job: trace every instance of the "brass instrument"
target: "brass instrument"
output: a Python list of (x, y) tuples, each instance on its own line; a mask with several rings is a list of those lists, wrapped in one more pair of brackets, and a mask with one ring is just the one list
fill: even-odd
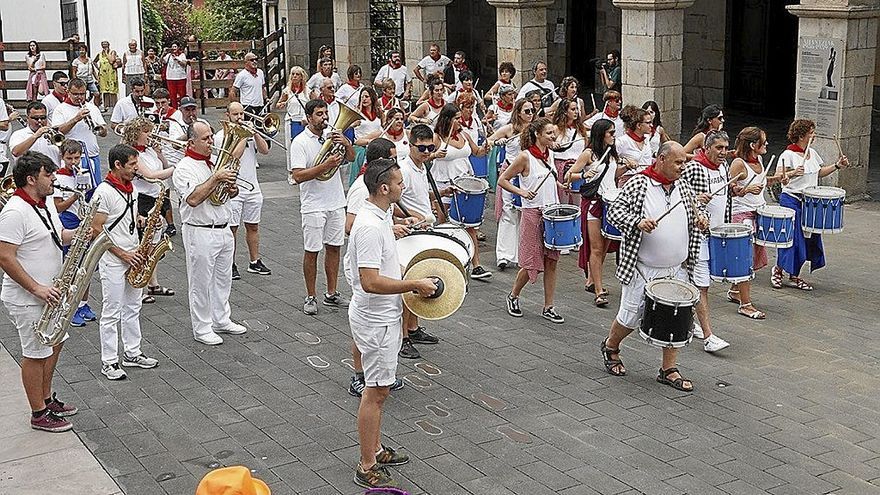
[(2, 178), (2, 181), (0, 181), (0, 210), (2, 210), (5, 205), (8, 201), (15, 193), (16, 187), (13, 176), (11, 174)]
[(86, 211), (75, 233), (60, 273), (53, 279), (53, 286), (61, 292), (61, 299), (57, 304), (45, 306), (39, 319), (34, 324), (34, 331), (42, 344), (49, 346), (54, 346), (60, 343), (66, 335), (69, 324), (88, 286), (100, 258), (109, 248), (115, 246), (105, 227), (92, 241), (92, 221), (98, 210), (100, 199), (96, 197)]
[[(332, 124), (331, 131), (342, 133), (352, 126), (353, 123), (359, 120), (366, 120), (366, 118), (357, 111), (345, 105), (339, 105), (339, 114), (335, 123)], [(317, 167), (332, 155), (340, 155), (344, 156), (345, 148), (343, 145), (335, 143), (330, 139), (326, 139), (312, 165)], [(318, 176), (317, 180), (326, 181), (332, 178), (336, 173), (339, 167), (338, 165)]]
[(69, 192), (74, 194), (78, 196), (79, 202), (79, 210), (77, 214), (78, 217), (83, 217), (86, 215), (87, 203), (84, 192), (79, 190), (57, 184), (53, 184), (53, 188), (63, 191)]
[[(220, 151), (214, 171), (221, 170), (231, 170), (237, 174), (240, 168), (240, 160), (232, 155), (233, 150), (240, 144), (240, 142), (253, 136), (254, 134), (253, 130), (241, 125), (235, 124), (225, 120), (220, 122), (223, 126), (224, 136), (223, 142), (220, 146)], [(217, 206), (225, 204), (229, 199), (230, 188), (234, 186), (230, 183), (225, 182), (216, 186), (209, 196), (209, 200), (212, 204)]]
[[(148, 144), (150, 147), (163, 144), (163, 143), (167, 144), (177, 151), (184, 152), (188, 146), (188, 142), (183, 140), (178, 140), (157, 134), (155, 128), (149, 137)], [(248, 191), (252, 191), (255, 189), (255, 185), (248, 180), (236, 177), (240, 188), (241, 187)], [(212, 145), (211, 150), (219, 156), (222, 156), (227, 153), (231, 154), (231, 150), (227, 152), (226, 149)]]
[(140, 179), (160, 186), (160, 192), (153, 207), (148, 214), (140, 243), (136, 251), (144, 258), (144, 263), (139, 267), (130, 266), (126, 272), (126, 279), (133, 288), (143, 288), (148, 284), (156, 268), (157, 264), (162, 258), (166, 252), (174, 250), (168, 234), (162, 234), (159, 243), (153, 243), (153, 239), (162, 221), (161, 208), (168, 191), (162, 180), (146, 178), (139, 174), (135, 175)]
[(244, 112), (244, 115), (251, 118), (254, 126), (260, 133), (269, 136), (275, 136), (278, 132), (281, 121), (279, 117), (273, 113), (269, 112), (264, 115), (259, 115), (248, 112)]
[[(97, 125), (92, 117), (90, 113), (84, 117), (83, 116), (83, 120), (88, 126), (93, 133), (99, 133), (103, 126)], [(81, 105), (81, 108), (88, 108), (84, 105)]]
[[(60, 147), (66, 138), (64, 134), (60, 132), (57, 128), (53, 127), (49, 127), (49, 131), (42, 136), (45, 138), (52, 144)], [(27, 121), (19, 115), (17, 118), (18, 122), (25, 128), (29, 128)]]

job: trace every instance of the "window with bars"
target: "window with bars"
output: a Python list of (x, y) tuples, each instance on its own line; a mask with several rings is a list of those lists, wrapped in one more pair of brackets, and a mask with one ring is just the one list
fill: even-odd
[(77, 0), (61, 0), (60, 6), (61, 8), (61, 15), (62, 37), (64, 39), (68, 38), (73, 35), (78, 33)]
[(399, 51), (403, 58), (403, 22), (402, 9), (396, 0), (370, 0), (370, 9), (371, 49), (371, 64), (372, 74), (375, 75), (382, 66), (387, 63), (388, 53), (392, 51)]

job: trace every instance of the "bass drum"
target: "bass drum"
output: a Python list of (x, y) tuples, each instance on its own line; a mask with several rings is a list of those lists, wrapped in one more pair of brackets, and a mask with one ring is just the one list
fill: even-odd
[(470, 266), (470, 261), (472, 254), (472, 249), (456, 235), (456, 231), (463, 231), (471, 247), (470, 237), (463, 230), (453, 226), (451, 229), (415, 231), (405, 237), (397, 240), (398, 258), (404, 273), (415, 264), (425, 259), (434, 258), (445, 259), (454, 265), (467, 279)]

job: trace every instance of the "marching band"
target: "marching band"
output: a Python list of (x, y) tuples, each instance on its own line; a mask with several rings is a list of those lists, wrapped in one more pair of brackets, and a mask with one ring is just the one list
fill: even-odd
[[(485, 95), (478, 92), (461, 52), (451, 61), (434, 44), (414, 72), (427, 86), (422, 102), (410, 112), (412, 76), (394, 51), (369, 88), (358, 66), (351, 66), (345, 84), (336, 76), (331, 58), (321, 58), (314, 76), (295, 66), (280, 100), (270, 100), (253, 52), (231, 86), (231, 101), (218, 128), (197, 117), (196, 101), (174, 85), (171, 92), (159, 88), (147, 99), (145, 81), (135, 74), (129, 82), (131, 94), (117, 102), (108, 126), (97, 106), (85, 99), (90, 81), (55, 73), (46, 103), (31, 102), (9, 142), (13, 163), (0, 196), (0, 267), (5, 272), (1, 298), (18, 330), (23, 352), (22, 377), (32, 410), (32, 428), (65, 432), (76, 409), (59, 401), (50, 382), (68, 327), (97, 319), (88, 304), (88, 283), (66, 283), (77, 270), (67, 246), (76, 234), (107, 240), (90, 248), (80, 263), (96, 262), (103, 295), (100, 314), (101, 373), (112, 381), (127, 378), (122, 367), (155, 368), (159, 362), (141, 352), (140, 306), (175, 292), (159, 284), (156, 264), (170, 248), (172, 203), (181, 220), (193, 338), (206, 346), (223, 344), (221, 334), (240, 335), (249, 329), (233, 320), (229, 297), (239, 270), (234, 262), (237, 229), (244, 224), (250, 274), (271, 275), (261, 259), (259, 229), (263, 201), (257, 169), (273, 142), (285, 146), (289, 182), (298, 186), (303, 243), (304, 315), (318, 315), (320, 306), (347, 307), (355, 368), (349, 392), (362, 398), (358, 418), (361, 454), (354, 481), (366, 488), (395, 485), (385, 466), (404, 464), (409, 458), (380, 442), (381, 407), (389, 392), (404, 387), (396, 375), (398, 357), (419, 357), (412, 344), (436, 344), (440, 341), (419, 324), (424, 315), (400, 294), (440, 306), (462, 281), (445, 273), (407, 279), (408, 272), (426, 259), (444, 258), (471, 279), (488, 282), (479, 247), (487, 194), (495, 189), (496, 267), (519, 268), (505, 302), (509, 316), (523, 317), (519, 294), (542, 273), (544, 300), (541, 316), (556, 324), (566, 322), (554, 302), (558, 272), (576, 269), (561, 256), (575, 251), (594, 305), (605, 308), (611, 295), (602, 278), (606, 253), (618, 251), (616, 274), (621, 283), (620, 307), (600, 348), (606, 372), (614, 376), (626, 375), (619, 344), (633, 331), (663, 352), (656, 381), (689, 393), (695, 388), (676, 363), (679, 349), (695, 338), (702, 339), (705, 352), (717, 352), (731, 345), (713, 331), (708, 290), (712, 281), (730, 284), (727, 296), (749, 320), (768, 318), (751, 298), (753, 271), (769, 264), (766, 247), (778, 248), (771, 284), (812, 290), (801, 274), (807, 260), (812, 271), (825, 265), (821, 234), (841, 231), (843, 190), (819, 186), (819, 180), (850, 164), (841, 149), (837, 159), (826, 163), (812, 147), (817, 124), (800, 118), (790, 124), (787, 147), (772, 172), (765, 131), (747, 126), (733, 140), (723, 129), (723, 110), (715, 104), (705, 108), (690, 140), (682, 146), (666, 136), (655, 101), (625, 105), (619, 90), (607, 90), (598, 104), (580, 99), (578, 80), (566, 76), (557, 91), (542, 60), (531, 67), (534, 77), (518, 89), (510, 82), (517, 69), (507, 61), (499, 65), (499, 79)], [(50, 343), (33, 330), (45, 308), (77, 304)], [(397, 243), (421, 229), (429, 229), (422, 248), (431, 253), (404, 260)], [(98, 140), (110, 129), (123, 137), (102, 162)], [(286, 142), (275, 140), (279, 119), (269, 115), (269, 107), (285, 111)], [(783, 187), (778, 206), (767, 204), (765, 190), (776, 183)], [(318, 256), (323, 251), (327, 286), (317, 293)], [(352, 290), (350, 301), (337, 284), (344, 256), (344, 275)], [(431, 244), (434, 240), (463, 248), (464, 256)], [(454, 83), (444, 83), (443, 73), (452, 71)], [(120, 333), (124, 348), (120, 360), (117, 344)]]

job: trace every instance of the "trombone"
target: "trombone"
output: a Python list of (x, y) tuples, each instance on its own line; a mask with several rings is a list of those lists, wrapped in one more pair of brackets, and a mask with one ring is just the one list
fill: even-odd
[[(173, 149), (180, 152), (184, 152), (188, 146), (188, 141), (178, 140), (160, 135), (155, 130), (151, 132), (148, 142), (148, 146), (152, 147), (158, 145), (167, 144)], [(252, 192), (256, 187), (254, 183), (240, 177), (236, 176), (236, 180), (239, 184), (239, 186), (249, 192)], [(234, 160), (239, 160), (231, 155), (231, 151), (225, 149), (217, 146), (211, 145), (211, 151), (220, 155), (228, 154)]]
[(238, 124), (251, 128), (254, 132), (260, 133), (263, 137), (272, 141), (283, 149), (287, 150), (286, 145), (273, 137), (279, 133), (280, 118), (276, 115), (270, 112), (263, 115), (259, 115), (248, 112), (244, 112), (245, 117), (249, 117), (252, 121), (242, 120)]

